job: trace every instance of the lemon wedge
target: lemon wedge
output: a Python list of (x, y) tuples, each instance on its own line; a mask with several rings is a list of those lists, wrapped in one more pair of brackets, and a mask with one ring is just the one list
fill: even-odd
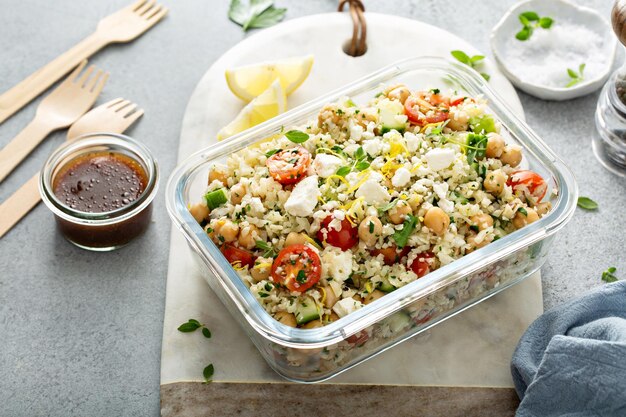
[(217, 135), (217, 140), (222, 140), (233, 135), (270, 119), (286, 111), (286, 95), (279, 81), (275, 80), (267, 89), (243, 108), (233, 121), (219, 131)]
[(272, 62), (267, 62), (245, 66), (227, 70), (225, 74), (227, 83), (230, 89), (236, 96), (245, 101), (249, 102), (261, 94), (271, 85), (274, 80), (279, 79), (286, 95), (293, 93), (304, 81), (308, 76), (311, 70), (314, 60), (312, 55), (301, 57), (297, 57), (280, 60)]

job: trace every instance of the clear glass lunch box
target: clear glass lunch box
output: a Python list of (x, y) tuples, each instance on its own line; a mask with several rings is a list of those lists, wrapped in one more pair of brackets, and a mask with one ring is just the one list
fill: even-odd
[[(556, 232), (563, 227), (572, 216), (576, 205), (578, 189), (571, 171), (523, 121), (519, 119), (477, 73), (465, 66), (439, 58), (421, 57), (408, 59), (387, 67), (253, 128), (194, 154), (176, 168), (169, 180), (166, 193), (168, 211), (176, 227), (182, 232), (203, 268), (205, 279), (246, 332), (271, 367), (286, 379), (299, 382), (318, 382), (328, 379), (523, 280), (542, 266)], [(262, 308), (237, 273), (189, 212), (189, 206), (199, 201), (205, 190), (209, 168), (233, 153), (292, 127), (304, 125), (308, 120), (315, 119), (320, 109), (326, 104), (347, 96), (357, 103), (367, 103), (380, 89), (381, 84), (405, 83), (410, 89), (451, 88), (472, 96), (483, 95), (488, 101), (489, 110), (502, 124), (502, 134), (507, 142), (515, 142), (523, 147), (524, 159), (523, 164), (541, 175), (549, 184), (547, 196), (552, 196), (553, 210), (541, 219), (429, 274), (328, 325), (313, 329), (292, 328), (278, 322)]]

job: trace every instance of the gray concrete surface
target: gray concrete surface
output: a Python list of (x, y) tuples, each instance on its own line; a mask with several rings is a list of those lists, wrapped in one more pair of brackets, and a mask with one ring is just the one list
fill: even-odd
[[(42, 204), (0, 242), (0, 416), (138, 416), (159, 414), (159, 364), (170, 224), (164, 207), (163, 186), (155, 203), (154, 222), (145, 237), (114, 253), (94, 254), (73, 247), (56, 233), (51, 213)], [(164, 180), (174, 167), (180, 126), (187, 101), (201, 75), (221, 54), (246, 36), (239, 27), (227, 20), (227, 0), (162, 1), (172, 9), (168, 18), (133, 44), (112, 46), (96, 55), (92, 62), (112, 73), (100, 102), (120, 96), (136, 101), (146, 110), (146, 117), (128, 133), (146, 143), (158, 157)], [(595, 133), (593, 117), (598, 94), (562, 103), (545, 102), (520, 93), (529, 123), (575, 171), (582, 194), (594, 198), (601, 206), (596, 214), (578, 210), (573, 220), (560, 234), (543, 271), (545, 307), (552, 307), (601, 284), (600, 273), (609, 266), (617, 266), (619, 275), (626, 277), (623, 224), (626, 220), (626, 182), (604, 170), (591, 154), (590, 139)], [(0, 92), (8, 89), (91, 32), (99, 18), (127, 4), (129, 0), (89, 1), (0, 0)], [(423, 0), (411, 1), (365, 0), (369, 11), (403, 15), (441, 26), (466, 39), (489, 55), (488, 39), (490, 29), (513, 1), (487, 0), (479, 2)], [(53, 134), (0, 187), (0, 202), (39, 169), (48, 154), (64, 140), (64, 131)], [(287, 18), (335, 10), (337, 0), (276, 1), (289, 9)], [(6, 144), (34, 115), (38, 99), (0, 126), (0, 145)], [(595, 0), (583, 2), (608, 17), (612, 1)]]

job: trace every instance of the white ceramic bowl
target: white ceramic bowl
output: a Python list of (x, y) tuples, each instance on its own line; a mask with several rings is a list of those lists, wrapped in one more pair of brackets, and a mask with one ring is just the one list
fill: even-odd
[[(515, 86), (527, 93), (536, 97), (547, 100), (566, 100), (589, 94), (602, 87), (610, 75), (615, 58), (616, 50), (616, 38), (608, 21), (597, 12), (589, 8), (578, 6), (563, 0), (529, 0), (517, 4), (508, 10), (499, 22), (493, 29), (491, 35), (491, 47), (496, 61), (500, 69)], [(596, 33), (603, 39), (602, 46), (602, 52), (607, 58), (604, 66), (593, 77), (585, 79), (572, 87), (556, 87), (534, 83), (528, 80), (524, 80), (522, 75), (524, 67), (513, 67), (508, 57), (510, 48), (506, 47), (509, 42), (522, 27), (518, 15), (527, 11), (533, 11), (542, 16), (548, 16), (554, 19), (555, 24), (559, 21), (566, 21), (579, 24)], [(578, 63), (572, 63), (572, 69), (578, 69)], [(523, 41), (517, 41), (523, 47)], [(534, 31), (546, 30), (539, 28)]]

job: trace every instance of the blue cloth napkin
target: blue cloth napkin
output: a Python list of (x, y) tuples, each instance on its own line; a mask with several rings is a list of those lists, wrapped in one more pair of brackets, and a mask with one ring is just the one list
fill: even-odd
[(513, 355), (511, 366), (514, 383), (521, 402), (516, 415), (520, 417), (582, 416), (626, 416), (626, 281), (619, 281), (599, 288), (580, 298), (545, 313), (532, 324), (522, 337)]

